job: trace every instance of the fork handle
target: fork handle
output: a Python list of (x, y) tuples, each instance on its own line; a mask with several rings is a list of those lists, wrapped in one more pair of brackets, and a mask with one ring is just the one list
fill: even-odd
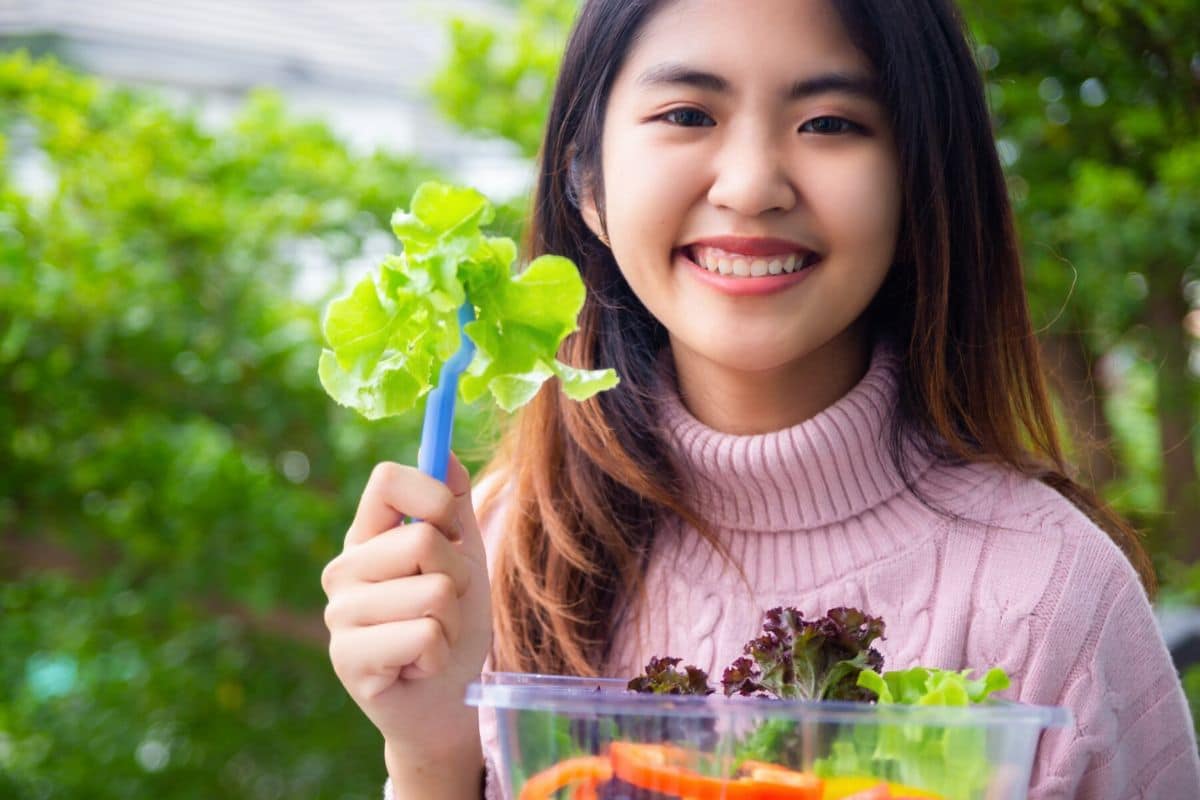
[(469, 298), (458, 310), (458, 320), (460, 343), (458, 351), (446, 361), (441, 369), (437, 386), (428, 394), (418, 457), (418, 467), (424, 473), (444, 482), (446, 478), (455, 412), (455, 403), (459, 377), (466, 368), (474, 354), (474, 345), (465, 333), (465, 326), (475, 319), (474, 307)]

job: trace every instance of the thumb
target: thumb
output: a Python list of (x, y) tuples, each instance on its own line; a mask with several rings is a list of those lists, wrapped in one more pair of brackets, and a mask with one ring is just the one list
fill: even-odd
[(471, 488), (470, 477), (468, 471), (455, 454), (450, 452), (446, 482), (451, 491), (456, 497), (470, 504), (471, 500), (470, 495)]
[(466, 468), (452, 451), (447, 468), (446, 484), (455, 497), (457, 507), (456, 514), (460, 528), (464, 533), (473, 534), (475, 539), (479, 538), (478, 523), (474, 513), (471, 482), (470, 476)]

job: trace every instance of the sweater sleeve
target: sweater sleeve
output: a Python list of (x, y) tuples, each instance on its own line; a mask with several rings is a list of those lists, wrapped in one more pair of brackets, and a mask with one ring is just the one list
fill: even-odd
[(1200, 796), (1200, 761), (1191, 716), (1178, 674), (1157, 625), (1147, 597), (1131, 567), (1117, 551), (1113, 587), (1118, 589), (1111, 604), (1084, 637), (1078, 657), (1066, 671), (1056, 704), (1070, 708), (1075, 718), (1073, 726), (1044, 733), (1035, 766), (1031, 800), (1165, 800)]

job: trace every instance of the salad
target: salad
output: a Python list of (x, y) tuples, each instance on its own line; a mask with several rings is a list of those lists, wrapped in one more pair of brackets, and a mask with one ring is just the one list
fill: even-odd
[(509, 238), (489, 236), (480, 229), (494, 219), (494, 209), (483, 195), (471, 188), (428, 182), (416, 189), (409, 210), (397, 209), (390, 224), (402, 247), (401, 253), (389, 255), (345, 294), (329, 304), (322, 323), (328, 347), (321, 354), (318, 371), (322, 386), (335, 401), (373, 419), (405, 413), (433, 388), (443, 365), (461, 346), (457, 310), (469, 300), (476, 319), (463, 328), (476, 350), (459, 384), (459, 395), (468, 404), (487, 395), (507, 412), (526, 404), (548, 379), (556, 377), (570, 399), (584, 400), (619, 383), (614, 370), (583, 370), (560, 362), (555, 355), (565, 338), (577, 329), (577, 319), (585, 298), (585, 287), (575, 264), (560, 256), (542, 255), (516, 274), (517, 245)]
[[(662, 741), (649, 741), (614, 730), (600, 753), (571, 755), (525, 779), (518, 800), (819, 800), (969, 800), (987, 788), (991, 768), (984, 733), (976, 729), (894, 723), (845, 727), (813, 758), (811, 738), (802, 720), (769, 717), (738, 737), (730, 752), (716, 754), (682, 743), (705, 738), (694, 730), (677, 738), (664, 728)], [(991, 694), (1009, 687), (1007, 674), (997, 668), (972, 681), (969, 670), (950, 671), (921, 667), (884, 673), (882, 656), (871, 644), (884, 635), (884, 621), (853, 608), (834, 608), (821, 617), (807, 620), (796, 608), (774, 608), (765, 613), (762, 631), (724, 671), (718, 686), (726, 697), (898, 705), (968, 706), (987, 702)], [(627, 692), (657, 695), (709, 695), (717, 693), (705, 671), (673, 657), (653, 657), (642, 674), (627, 682)]]

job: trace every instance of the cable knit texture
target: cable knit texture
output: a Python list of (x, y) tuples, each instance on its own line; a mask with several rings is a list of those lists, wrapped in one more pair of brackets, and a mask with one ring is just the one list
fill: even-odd
[[(1200, 765), (1189, 710), (1176, 672), (1135, 572), (1111, 539), (1064, 498), (1039, 482), (994, 465), (946, 466), (912, 451), (907, 454), (918, 495), (908, 489), (886, 450), (899, 363), (895, 355), (879, 347), (865, 378), (835, 405), (797, 426), (763, 435), (735, 436), (712, 430), (692, 417), (675, 392), (668, 393), (664, 423), (681, 462), (700, 480), (699, 507), (746, 574), (746, 583), (695, 531), (675, 520), (658, 531), (648, 574), (648, 613), (627, 615), (618, 627), (606, 675), (624, 677), (639, 673), (651, 655), (678, 655), (717, 675), (758, 630), (764, 609), (788, 604), (816, 616), (835, 606), (854, 605), (886, 620), (888, 638), (878, 645), (888, 670), (920, 664), (947, 669), (1004, 667), (1013, 684), (1001, 697), (1028, 703), (1067, 706), (1075, 717), (1073, 726), (1044, 733), (1036, 755), (1029, 797), (1101, 800), (1200, 798)], [(503, 534), (503, 513), (483, 521), (490, 557)], [(495, 721), (487, 713), (480, 718), (486, 753), (496, 754)], [(506, 796), (490, 755), (488, 800)]]

